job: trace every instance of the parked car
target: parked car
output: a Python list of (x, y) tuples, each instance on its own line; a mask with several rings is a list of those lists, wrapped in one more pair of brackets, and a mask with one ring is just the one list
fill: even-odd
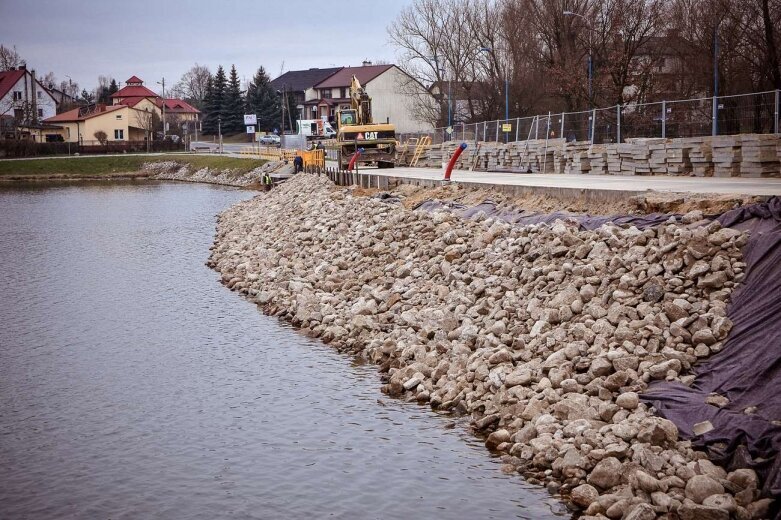
[(259, 137), (259, 143), (265, 145), (280, 145), (281, 141), (280, 136), (273, 134), (269, 134)]

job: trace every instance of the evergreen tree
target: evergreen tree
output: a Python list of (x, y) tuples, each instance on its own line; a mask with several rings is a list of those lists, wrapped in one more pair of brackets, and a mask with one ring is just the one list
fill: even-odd
[(244, 102), (242, 95), (240, 83), (235, 66), (234, 64), (231, 69), (229, 81), (225, 93), (224, 101), (221, 112), (223, 119), (223, 131), (227, 133), (236, 133), (243, 132), (245, 129), (243, 117), (244, 113)]
[(263, 131), (269, 131), (279, 127), (281, 116), (281, 98), (270, 84), (270, 77), (261, 65), (247, 89), (246, 103), (248, 113), (252, 113), (257, 114), (258, 130)]
[(202, 120), (202, 130), (204, 134), (217, 134), (217, 115), (214, 109), (213, 78), (210, 74), (209, 76), (206, 85), (202, 108), (203, 119)]
[(226, 118), (224, 113), (227, 81), (223, 67), (219, 66), (215, 75), (210, 85), (209, 102), (204, 104), (209, 120), (208, 133), (205, 128), (203, 133), (217, 134), (219, 126), (218, 118), (222, 121), (222, 132), (226, 133)]
[(89, 92), (85, 89), (83, 89), (81, 93), (80, 97), (83, 102), (87, 104), (91, 104), (95, 102), (95, 96), (93, 93)]
[(108, 92), (109, 96), (114, 94), (115, 93), (119, 90), (116, 80), (112, 78), (109, 87)]

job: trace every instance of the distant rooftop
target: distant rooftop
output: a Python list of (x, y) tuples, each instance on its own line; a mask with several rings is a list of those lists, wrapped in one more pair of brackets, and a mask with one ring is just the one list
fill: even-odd
[(346, 67), (342, 68), (336, 73), (330, 76), (326, 79), (315, 85), (315, 88), (331, 88), (348, 87), (351, 83), (352, 76), (355, 75), (359, 82), (364, 85), (395, 66), (391, 65), (367, 65), (359, 67)]
[(270, 82), (274, 88), (280, 90), (284, 89), (292, 91), (304, 91), (340, 71), (341, 67), (333, 68), (311, 68), (306, 70), (288, 71)]

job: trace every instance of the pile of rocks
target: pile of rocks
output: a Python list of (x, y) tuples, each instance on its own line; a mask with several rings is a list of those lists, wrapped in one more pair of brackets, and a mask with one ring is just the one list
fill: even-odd
[(745, 270), (740, 251), (748, 236), (703, 219), (698, 211), (646, 231), (609, 225), (587, 232), (569, 222), (523, 227), (483, 218), (464, 221), (446, 211), (411, 211), (383, 199), (353, 196), (321, 176), (300, 175), (268, 194), (240, 203), (221, 215), (209, 264), (221, 273), (223, 283), (260, 304), (267, 313), (283, 317), (315, 337), (380, 364), (387, 392), (443, 410), (470, 415), (475, 430), (486, 437), (486, 446), (502, 453), (505, 464), (566, 497), (589, 518), (653, 519), (658, 517), (692, 519), (762, 518), (770, 501), (759, 499), (757, 475), (751, 470), (724, 471), (680, 438), (675, 424), (655, 416), (638, 395), (654, 380), (694, 381), (689, 369), (699, 359), (719, 350), (732, 325), (726, 314), (727, 300)]
[(143, 164), (143, 171), (150, 174), (151, 178), (162, 180), (171, 180), (215, 184), (239, 187), (243, 187), (253, 184), (259, 183), (264, 173), (281, 173), (282, 169), (289, 170), (285, 173), (293, 173), (293, 167), (280, 161), (268, 162), (249, 171), (243, 171), (235, 169), (217, 169), (207, 168), (194, 169), (189, 164), (172, 161), (157, 161)]

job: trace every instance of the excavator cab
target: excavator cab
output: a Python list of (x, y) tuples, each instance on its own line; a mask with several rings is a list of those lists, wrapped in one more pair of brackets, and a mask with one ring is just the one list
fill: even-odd
[(358, 124), (357, 118), (357, 114), (356, 110), (352, 109), (348, 109), (344, 110), (340, 110), (339, 113), (338, 122), (339, 128), (345, 126), (349, 126)]

